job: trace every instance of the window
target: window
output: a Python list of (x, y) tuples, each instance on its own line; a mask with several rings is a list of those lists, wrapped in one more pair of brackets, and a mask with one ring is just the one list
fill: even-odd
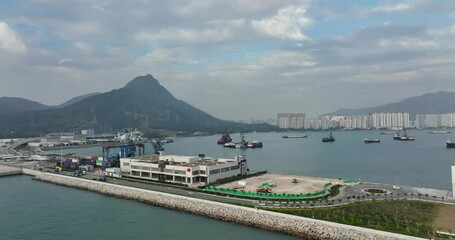
[(223, 168), (222, 167), (221, 172), (225, 172), (230, 171), (230, 167), (225, 167), (227, 168)]
[(232, 170), (240, 169), (239, 168), (239, 166), (237, 164), (236, 166), (232, 166), (231, 169)]
[(152, 169), (150, 167), (146, 167), (142, 166), (141, 169), (144, 170), (149, 171)]
[(206, 171), (204, 170), (200, 170), (200, 174), (203, 175), (207, 174), (206, 173)]
[(141, 177), (151, 178), (150, 177), (150, 173), (146, 172), (141, 172)]
[(130, 163), (128, 162), (123, 162), (123, 166), (128, 167), (126, 166), (130, 166)]
[(200, 173), (198, 172), (200, 171), (196, 170), (192, 172), (192, 175), (198, 175)]
[(174, 170), (174, 173), (177, 174), (185, 175), (186, 174), (185, 171), (179, 170)]
[(214, 169), (216, 170), (212, 170), (208, 173), (212, 174), (216, 174), (220, 173), (220, 169)]
[(134, 169), (140, 169), (140, 166), (132, 165), (131, 168)]

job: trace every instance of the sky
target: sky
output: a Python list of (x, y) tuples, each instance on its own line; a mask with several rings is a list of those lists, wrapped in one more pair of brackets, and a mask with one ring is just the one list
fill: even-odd
[(278, 112), (305, 112), (310, 117), (343, 108), (354, 108), (376, 106), (431, 92), (455, 90), (455, 0), (394, 0), (386, 1), (320, 0), (316, 1), (270, 0), (185, 0), (161, 1), (131, 0), (127, 1), (99, 0), (62, 1), (58, 0), (1, 0), (0, 5), (0, 96), (22, 97), (50, 105), (57, 105), (73, 97), (93, 92), (105, 92), (122, 87), (136, 76), (150, 73), (176, 97), (219, 118), (229, 120), (266, 119), (275, 118)]

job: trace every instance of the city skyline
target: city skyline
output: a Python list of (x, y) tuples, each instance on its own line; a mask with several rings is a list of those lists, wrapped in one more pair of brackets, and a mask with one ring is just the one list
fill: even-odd
[[(17, 1), (8, 0), (0, 2), (0, 78), (2, 82), (0, 96), (22, 97), (50, 105), (57, 105), (73, 97), (92, 92), (104, 92), (120, 88), (136, 76), (150, 73), (178, 98), (222, 119), (270, 119), (275, 112), (304, 111), (311, 115), (318, 115), (348, 106), (356, 108), (394, 102), (409, 97), (442, 90), (455, 91), (455, 86), (452, 82), (455, 46), (453, 42), (455, 25), (454, 17), (455, 3), (451, 1), (408, 0), (396, 1), (361, 1), (337, 3), (329, 1), (255, 1), (244, 3), (229, 1), (180, 1), (164, 3), (142, 1), (126, 2), (96, 1)], [(243, 108), (228, 109), (221, 107), (226, 103)]]

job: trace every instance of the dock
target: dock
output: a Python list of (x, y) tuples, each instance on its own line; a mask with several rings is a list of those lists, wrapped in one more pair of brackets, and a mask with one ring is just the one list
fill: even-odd
[(22, 174), (22, 169), (13, 167), (6, 166), (4, 165), (0, 165), (0, 177), (5, 176), (18, 175)]

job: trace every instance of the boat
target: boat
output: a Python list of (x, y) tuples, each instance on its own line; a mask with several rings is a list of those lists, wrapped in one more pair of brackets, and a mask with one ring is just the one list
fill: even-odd
[(370, 143), (380, 143), (380, 139), (379, 138), (369, 139), (365, 138), (364, 141), (364, 143), (367, 143), (365, 144)]
[(254, 141), (247, 144), (248, 149), (249, 148), (262, 148), (263, 146), (262, 142), (258, 141)]
[(227, 130), (225, 130), (222, 135), (222, 136), (217, 142), (217, 144), (224, 144), (232, 142), (232, 140), (229, 134), (229, 131)]
[(308, 135), (286, 135), (281, 138), (283, 138), (287, 139), (288, 138), (308, 138)]
[(427, 133), (431, 134), (449, 134), (452, 132), (450, 131), (431, 131)]
[(406, 130), (407, 129), (403, 128), (403, 135), (399, 135), (401, 134), (398, 132), (395, 133), (393, 137), (394, 140), (403, 141), (415, 141), (415, 137), (411, 136), (408, 135)]
[(450, 138), (448, 141), (447, 139), (446, 146), (448, 148), (455, 148), (455, 143), (451, 142)]
[(333, 142), (335, 141), (335, 137), (334, 139), (333, 135), (331, 131), (328, 137), (326, 137), (322, 138), (322, 142)]
[(229, 142), (224, 144), (224, 147), (231, 148), (245, 149), (246, 148), (262, 148), (263, 146), (262, 142), (258, 141), (255, 141), (249, 142), (245, 140), (245, 135), (244, 133), (240, 133), (241, 137), (241, 141), (236, 143)]

